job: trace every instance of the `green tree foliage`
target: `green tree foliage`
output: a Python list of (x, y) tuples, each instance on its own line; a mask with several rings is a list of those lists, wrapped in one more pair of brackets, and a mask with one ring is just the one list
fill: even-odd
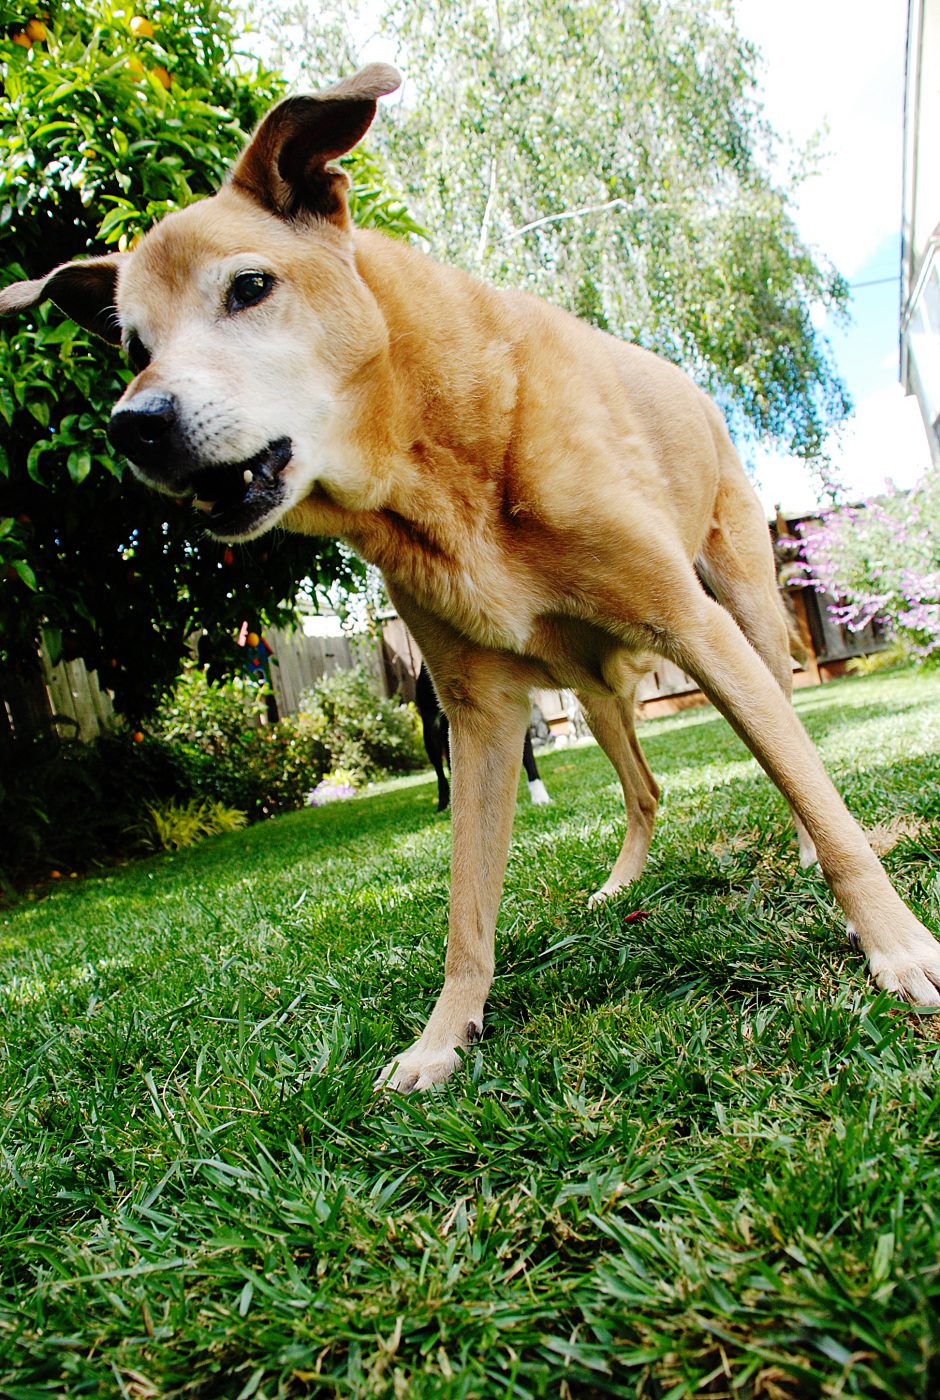
[[(204, 537), (191, 510), (146, 490), (111, 452), (104, 430), (111, 407), (131, 375), (120, 355), (47, 307), (4, 325), (0, 349), (0, 665), (30, 656), (43, 626), (54, 658), (82, 656), (115, 694), (119, 709), (134, 718), (145, 715), (178, 673), (188, 637), (204, 628), (203, 658), (222, 671), (235, 660), (234, 636), (242, 620), (281, 620), (290, 609), (302, 580), (330, 581), (357, 567), (331, 544), (280, 536), (229, 549)], [(46, 37), (29, 41), (30, 9), (0, 9), (0, 273), (5, 281), (44, 273), (57, 263), (111, 246), (126, 248), (161, 215), (214, 191), (256, 120), (282, 92), (280, 80), (239, 51), (237, 24), (223, 0), (147, 4), (145, 15), (98, 0), (63, 0), (44, 23)], [(356, 217), (402, 235), (414, 228), (401, 204), (390, 196), (375, 159), (357, 152), (350, 160)]]
[[(396, 53), (407, 79), (406, 93), (378, 134), (397, 182), (429, 232), (435, 254), (495, 282), (528, 287), (623, 338), (634, 340), (683, 365), (720, 402), (738, 439), (767, 437), (810, 458), (820, 451), (823, 432), (849, 407), (826, 344), (813, 327), (811, 308), (842, 309), (848, 288), (832, 267), (799, 240), (785, 188), (767, 173), (779, 163), (779, 143), (762, 117), (755, 89), (760, 57), (737, 30), (733, 0), (387, 0), (380, 19), (374, 5), (358, 7), (359, 21), (396, 38)], [(339, 58), (355, 44), (332, 10), (317, 34), (305, 26), (303, 3), (280, 9), (282, 28), (312, 46), (314, 73), (330, 50)]]

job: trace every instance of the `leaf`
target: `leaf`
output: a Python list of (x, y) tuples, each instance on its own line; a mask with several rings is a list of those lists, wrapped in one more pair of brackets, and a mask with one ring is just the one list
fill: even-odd
[(56, 445), (50, 438), (39, 439), (30, 449), (27, 458), (27, 471), (29, 475), (37, 484), (44, 485), (43, 479), (39, 472), (38, 465), (40, 456)]
[(35, 592), (38, 586), (35, 574), (33, 570), (25, 560), (17, 559), (10, 561), (10, 565), (29, 589)]
[(91, 468), (91, 454), (85, 449), (70, 452), (67, 460), (68, 472), (76, 484), (80, 484), (87, 476)]

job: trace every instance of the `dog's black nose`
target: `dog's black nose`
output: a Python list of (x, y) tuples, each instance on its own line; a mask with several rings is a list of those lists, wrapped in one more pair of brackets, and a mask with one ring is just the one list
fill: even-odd
[(108, 436), (112, 445), (137, 465), (150, 466), (164, 457), (170, 447), (178, 417), (177, 403), (173, 397), (160, 395), (147, 398), (133, 407), (121, 410), (112, 415), (108, 428)]

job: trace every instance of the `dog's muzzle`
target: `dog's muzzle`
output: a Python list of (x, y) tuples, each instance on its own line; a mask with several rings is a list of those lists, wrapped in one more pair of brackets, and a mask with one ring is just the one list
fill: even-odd
[(176, 401), (170, 396), (152, 396), (136, 407), (117, 411), (110, 420), (108, 434), (111, 445), (128, 457), (138, 476), (154, 488), (173, 495), (192, 497), (205, 513), (205, 523), (212, 534), (229, 541), (248, 536), (283, 504), (287, 493), (281, 476), (293, 456), (290, 438), (279, 438), (251, 457), (237, 462), (204, 464), (192, 455), (181, 429)]

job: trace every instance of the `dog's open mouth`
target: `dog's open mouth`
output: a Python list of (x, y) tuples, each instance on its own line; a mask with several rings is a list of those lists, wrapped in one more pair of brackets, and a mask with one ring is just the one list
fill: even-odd
[(193, 473), (187, 484), (198, 506), (205, 512), (207, 525), (212, 534), (229, 540), (247, 535), (280, 504), (285, 494), (282, 474), (291, 459), (292, 447), (290, 439), (282, 438), (271, 443), (253, 457), (240, 462), (203, 468)]

